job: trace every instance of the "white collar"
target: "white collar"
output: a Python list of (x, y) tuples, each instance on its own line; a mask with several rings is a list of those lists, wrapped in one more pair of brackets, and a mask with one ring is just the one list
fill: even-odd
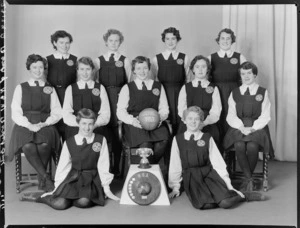
[(200, 80), (195, 77), (192, 82), (193, 86), (193, 87), (197, 87), (198, 85), (199, 80), (201, 82), (201, 86), (202, 88), (206, 88), (210, 83), (207, 79)]
[(194, 134), (195, 138), (194, 136), (194, 140), (198, 140), (202, 137), (203, 133), (203, 132), (200, 131), (200, 130), (196, 132), (191, 132), (187, 130), (187, 131), (184, 132), (184, 138), (187, 140), (189, 140), (192, 134)]
[(227, 57), (231, 57), (233, 53), (234, 52), (230, 49), (226, 51), (225, 51), (221, 49), (218, 51), (218, 55), (223, 58), (224, 58), (226, 52)]
[(96, 83), (92, 80), (90, 80), (86, 82), (84, 81), (80, 79), (78, 82), (77, 80), (77, 82), (79, 86), (83, 86), (84, 88), (85, 84), (86, 83), (87, 83), (87, 84), (89, 88), (94, 87), (94, 83)]
[(114, 52), (109, 50), (106, 54), (108, 58), (112, 55), (110, 54), (114, 54), (114, 59), (118, 59), (120, 57), (120, 53), (118, 51)]
[(65, 54), (61, 54), (61, 53), (56, 51), (54, 54), (53, 54), (56, 59), (68, 59), (70, 55), (69, 53)]
[(240, 87), (241, 92), (244, 93), (247, 89), (249, 86), (249, 91), (251, 95), (252, 91), (254, 91), (257, 87), (258, 89), (258, 84), (255, 82), (250, 85), (242, 84)]
[(77, 143), (77, 144), (81, 145), (83, 141), (83, 138), (86, 138), (87, 142), (87, 143), (91, 143), (94, 139), (95, 135), (95, 133), (91, 133), (93, 134), (89, 137), (85, 137), (83, 136), (79, 133), (75, 135), (75, 139)]
[(35, 87), (35, 83), (33, 82), (38, 81), (39, 85), (40, 86), (44, 86), (45, 85), (45, 81), (41, 80), (43, 79), (37, 79), (39, 80), (31, 78), (28, 80), (28, 82), (30, 85), (34, 85)]

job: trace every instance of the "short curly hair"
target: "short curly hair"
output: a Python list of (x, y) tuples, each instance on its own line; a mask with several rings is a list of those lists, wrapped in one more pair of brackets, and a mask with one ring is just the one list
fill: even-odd
[(231, 29), (227, 28), (222, 29), (218, 34), (218, 37), (215, 39), (218, 44), (219, 44), (220, 37), (222, 32), (224, 32), (231, 35), (232, 44), (236, 41), (236, 37), (234, 33)]
[(113, 29), (109, 29), (103, 36), (104, 41), (107, 42), (109, 36), (113, 34), (115, 34), (119, 36), (120, 40), (120, 44), (122, 44), (124, 40), (124, 36), (123, 35), (119, 30)]
[(89, 65), (92, 69), (93, 71), (95, 68), (95, 66), (92, 59), (89, 57), (81, 57), (81, 58), (77, 60), (76, 67), (78, 69), (79, 64), (82, 63), (86, 65)]
[(43, 62), (44, 68), (45, 69), (49, 68), (48, 67), (48, 64), (46, 59), (41, 56), (37, 54), (32, 54), (28, 56), (26, 62), (26, 69), (29, 70), (30, 70), (30, 68), (31, 64), (35, 63), (39, 61)]
[(51, 42), (53, 46), (54, 49), (56, 49), (55, 44), (54, 46), (54, 42), (57, 42), (59, 38), (63, 38), (68, 37), (70, 41), (71, 44), (73, 42), (73, 38), (72, 38), (71, 34), (70, 34), (67, 32), (63, 30), (59, 30), (57, 31), (53, 34), (51, 36)]
[(197, 55), (197, 57), (196, 55), (192, 61), (191, 61), (190, 65), (190, 69), (194, 74), (193, 70), (194, 66), (198, 60), (204, 60), (206, 62), (207, 68), (207, 75), (209, 75), (212, 67), (208, 58), (202, 55)]
[(93, 119), (95, 123), (97, 117), (96, 116), (96, 115), (91, 109), (83, 108), (79, 110), (76, 116), (76, 122), (79, 123), (82, 118), (91, 119)]
[(257, 66), (253, 63), (249, 61), (245, 61), (247, 62), (242, 63), (239, 68), (238, 70), (239, 74), (241, 73), (241, 69), (246, 70), (252, 69), (252, 73), (255, 75), (259, 74), (258, 73), (258, 69)]
[(187, 115), (191, 112), (194, 112), (198, 114), (200, 118), (200, 121), (203, 122), (204, 120), (204, 113), (202, 109), (200, 107), (196, 106), (192, 106), (188, 107), (188, 108), (184, 110), (183, 115), (183, 120), (186, 120)]
[(150, 70), (151, 65), (150, 60), (149, 58), (142, 56), (137, 56), (136, 58), (132, 60), (132, 72), (134, 71), (135, 67), (135, 66), (137, 63), (141, 63), (146, 62), (148, 66), (149, 70)]
[(162, 41), (165, 42), (165, 37), (167, 33), (171, 33), (175, 36), (176, 36), (177, 41), (179, 41), (183, 38), (181, 38), (179, 30), (177, 30), (177, 29), (173, 27), (168, 27), (170, 28), (165, 29), (161, 35), (162, 37)]

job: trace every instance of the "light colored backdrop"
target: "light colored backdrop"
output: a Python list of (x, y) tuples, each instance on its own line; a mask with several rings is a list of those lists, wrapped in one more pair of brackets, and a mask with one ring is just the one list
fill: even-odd
[(6, 82), (6, 149), (10, 138), (12, 126), (10, 106), (14, 89), (18, 83), (22, 82), (28, 79), (28, 74), (25, 66), (25, 62), (28, 55), (34, 53), (39, 54), (45, 57), (53, 52), (50, 36), (57, 30), (66, 30), (72, 35), (74, 40), (71, 46), (70, 53), (79, 57), (84, 56), (97, 57), (106, 50), (103, 39), (103, 34), (110, 28), (115, 28), (121, 30), (125, 38), (124, 42), (119, 51), (131, 59), (135, 58), (138, 55), (144, 55), (151, 58), (164, 49), (164, 44), (161, 40), (161, 34), (164, 29), (173, 26), (180, 30), (182, 38), (178, 46), (178, 50), (187, 54), (190, 59), (199, 54), (208, 55), (218, 49), (217, 43), (214, 40), (222, 26), (222, 6), (169, 6), (75, 6), (23, 5), (7, 5), (6, 12), (6, 75), (8, 78)]

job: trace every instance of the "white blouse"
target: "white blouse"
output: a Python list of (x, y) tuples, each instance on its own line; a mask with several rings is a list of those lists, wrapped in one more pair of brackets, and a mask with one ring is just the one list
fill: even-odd
[[(72, 87), (71, 85), (67, 87), (65, 94), (64, 102), (63, 107), (63, 120), (66, 125), (76, 127), (79, 125), (76, 121), (76, 115), (74, 115), (73, 102)], [(101, 105), (95, 125), (100, 126), (102, 126), (107, 125), (110, 119), (111, 114), (110, 109), (107, 93), (103, 85), (101, 85), (100, 88), (100, 93)], [(84, 89), (86, 84), (83, 80), (79, 80), (77, 83), (79, 89)], [(94, 87), (95, 82), (93, 80), (89, 80), (87, 83), (89, 89), (95, 88)]]
[[(226, 52), (227, 57), (230, 58), (231, 58), (234, 53), (234, 51), (230, 50), (225, 51), (221, 49), (217, 52), (217, 53), (220, 58), (224, 58)], [(241, 54), (240, 55), (240, 64), (241, 64), (247, 61), (245, 57)], [(211, 63), (211, 55), (210, 55), (206, 58), (208, 58)]]
[[(29, 128), (27, 127), (31, 124), (26, 116), (23, 115), (23, 109), (21, 108), (22, 102), (22, 89), (21, 84), (17, 85), (14, 92), (12, 101), (11, 105), (12, 119), (18, 126)], [(48, 125), (53, 125), (59, 121), (62, 117), (62, 109), (56, 92), (54, 88), (50, 96), (51, 97), (50, 106), (51, 111), (50, 112), (50, 116), (46, 119), (45, 123)], [(34, 82), (35, 80), (31, 78), (28, 82), (31, 87), (37, 86)], [(44, 86), (45, 82), (42, 80), (38, 80), (38, 82), (40, 86)]]
[[(43, 197), (53, 194), (55, 191), (64, 180), (70, 171), (72, 167), (72, 159), (67, 145), (66, 142), (64, 142), (59, 161), (56, 171), (55, 176), (55, 189), (51, 192), (46, 193), (41, 196)], [(97, 168), (103, 188), (106, 189), (110, 189), (110, 187), (109, 186), (113, 179), (114, 175), (109, 172), (109, 166), (110, 164), (109, 159), (109, 155), (106, 138), (104, 136), (100, 152), (100, 155), (97, 164)], [(79, 133), (74, 136), (75, 137), (75, 141), (77, 145), (82, 145), (84, 137), (79, 134)], [(94, 132), (90, 138), (86, 137), (87, 143), (89, 144), (93, 142), (95, 136)]]
[[(134, 119), (133, 115), (130, 115), (127, 111), (127, 110), (129, 103), (130, 98), (128, 85), (127, 84), (122, 87), (122, 88), (119, 95), (119, 99), (117, 105), (117, 115), (118, 119), (127, 124), (132, 125)], [(165, 91), (162, 85), (161, 87), (161, 91), (159, 101), (158, 113), (159, 113), (161, 121), (163, 121), (167, 119), (169, 114), (169, 108)], [(154, 80), (150, 79), (144, 81), (147, 88), (147, 90), (151, 90)], [(137, 78), (132, 82), (134, 82), (139, 90), (142, 90), (142, 82), (143, 81), (138, 78)]]
[[(180, 153), (177, 142), (176, 137), (173, 138), (171, 151), (169, 171), (169, 177), (168, 184), (170, 188), (174, 191), (179, 192), (180, 186), (182, 179), (182, 166), (180, 157)], [(245, 196), (242, 193), (232, 187), (229, 175), (226, 169), (226, 165), (214, 141), (211, 136), (209, 143), (209, 158), (213, 168), (225, 182), (228, 189), (236, 191), (240, 195), (243, 197)], [(187, 131), (184, 134), (184, 138), (189, 141), (191, 134), (194, 134), (194, 141), (199, 140), (202, 136), (204, 132), (198, 131), (194, 133)]]
[[(204, 126), (216, 123), (219, 120), (222, 108), (222, 107), (219, 90), (216, 86), (212, 95), (212, 106), (209, 112), (209, 114), (203, 122), (206, 125)], [(186, 87), (184, 84), (180, 91), (178, 99), (178, 114), (182, 119), (184, 110), (187, 109), (187, 98)], [(192, 82), (192, 86), (194, 87), (198, 87), (198, 82), (200, 81), (201, 83), (201, 87), (203, 88), (207, 88), (210, 82), (206, 79), (203, 80), (199, 80), (195, 78)]]
[[(268, 91), (266, 90), (264, 99), (262, 103), (262, 107), (261, 114), (258, 118), (258, 119), (253, 122), (253, 126), (251, 127), (255, 130), (258, 130), (263, 128), (267, 125), (271, 118), (270, 116), (270, 112), (271, 104), (268, 95)], [(236, 110), (236, 104), (234, 100), (233, 101), (232, 93), (231, 93), (228, 99), (228, 113), (226, 119), (227, 123), (233, 128), (239, 129), (240, 128), (244, 125), (241, 119), (238, 118)], [(259, 85), (255, 82), (248, 86), (244, 84), (238, 88), (242, 94), (246, 93), (247, 87), (249, 87), (250, 95), (255, 95), (259, 87)]]

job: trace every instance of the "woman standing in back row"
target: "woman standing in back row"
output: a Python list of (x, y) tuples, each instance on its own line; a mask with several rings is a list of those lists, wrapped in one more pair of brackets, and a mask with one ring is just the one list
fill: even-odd
[[(228, 98), (232, 90), (240, 85), (241, 85), (240, 78), (238, 71), (241, 64), (246, 61), (245, 57), (241, 54), (237, 52), (232, 51), (231, 48), (236, 39), (234, 32), (230, 28), (225, 28), (220, 31), (216, 40), (220, 48), (220, 50), (208, 56), (209, 61), (210, 60), (212, 68), (211, 71), (212, 83), (216, 84), (219, 89), (221, 98), (222, 106), (222, 110), (219, 122), (220, 134), (220, 141), (222, 142), (225, 134), (229, 127), (227, 121), (226, 123), (226, 118), (228, 110)], [(223, 151), (220, 152), (223, 153)]]

